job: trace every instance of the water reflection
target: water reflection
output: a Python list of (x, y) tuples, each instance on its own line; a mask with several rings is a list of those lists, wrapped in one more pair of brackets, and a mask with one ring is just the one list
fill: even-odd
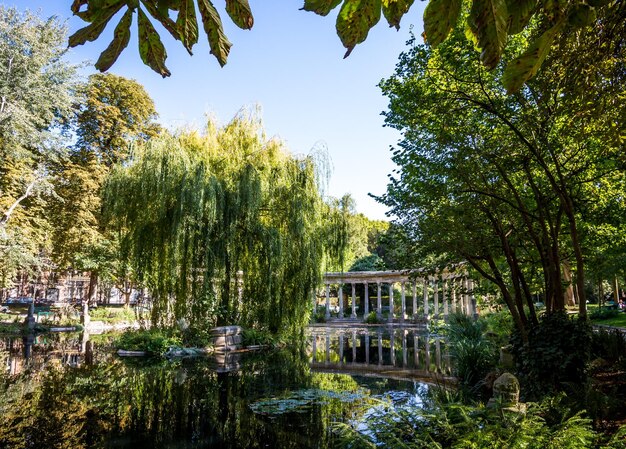
[[(385, 377), (367, 377), (344, 374), (334, 368), (336, 364), (354, 367), (371, 366), (409, 370), (414, 366), (424, 370), (436, 364), (438, 350), (442, 361), (446, 360), (444, 346), (429, 337), (401, 332), (387, 335), (385, 330), (372, 334), (359, 330), (352, 332), (313, 333), (302, 345), (283, 351), (259, 354), (231, 354), (198, 360), (161, 361), (123, 360), (114, 355), (110, 337), (82, 334), (11, 338), (0, 339), (0, 358), (4, 367), (0, 376), (0, 448), (226, 448), (332, 448), (331, 424), (336, 421), (358, 422), (367, 411), (369, 399), (385, 397), (400, 404), (414, 401), (423, 383), (396, 380), (396, 371)], [(281, 413), (269, 413), (263, 404), (269, 404)], [(326, 367), (324, 373), (317, 369), (318, 364)]]
[(366, 327), (358, 328), (317, 327), (311, 327), (308, 337), (308, 351), (312, 368), (319, 372), (335, 372), (358, 373), (364, 375), (382, 375), (386, 377), (438, 379), (444, 379), (451, 374), (450, 357), (445, 339), (440, 336), (427, 333), (423, 328)]

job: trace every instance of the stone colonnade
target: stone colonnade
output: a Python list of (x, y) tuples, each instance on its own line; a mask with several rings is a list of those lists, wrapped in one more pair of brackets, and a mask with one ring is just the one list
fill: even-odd
[[(358, 318), (356, 310), (357, 301), (356, 296), (356, 284), (364, 284), (364, 309), (361, 316), (364, 320), (370, 312), (369, 286), (375, 284), (377, 291), (376, 301), (373, 308), (380, 320), (383, 315), (384, 307), (388, 312), (387, 318), (389, 322), (398, 322), (429, 320), (433, 318), (447, 318), (450, 313), (461, 313), (471, 316), (476, 315), (476, 301), (473, 293), (474, 281), (468, 277), (466, 273), (445, 272), (433, 275), (426, 275), (417, 271), (406, 270), (400, 271), (353, 272), (327, 272), (324, 277), (326, 306), (325, 311), (326, 320), (330, 319), (330, 287), (335, 284), (338, 288), (338, 319), (346, 318), (345, 314), (343, 289), (344, 285), (351, 285), (351, 313), (349, 318), (354, 319)], [(388, 285), (389, 289), (388, 304), (384, 306), (382, 298), (382, 285)], [(400, 293), (399, 304), (395, 303), (393, 287), (400, 284)], [(409, 290), (412, 296), (411, 313), (408, 312), (406, 296)]]
[(415, 330), (401, 329), (392, 329), (386, 332), (379, 328), (375, 333), (370, 333), (361, 329), (340, 330), (336, 332), (327, 327), (324, 331), (316, 330), (311, 336), (310, 354), (313, 366), (338, 368), (342, 367), (381, 368), (418, 369), (431, 372), (450, 374), (451, 370), (448, 348), (443, 337), (419, 333)]

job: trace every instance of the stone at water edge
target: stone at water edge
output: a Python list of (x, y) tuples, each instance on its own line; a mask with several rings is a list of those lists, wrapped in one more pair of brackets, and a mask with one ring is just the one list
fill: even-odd
[(525, 404), (519, 402), (520, 386), (518, 379), (512, 373), (505, 372), (495, 380), (493, 387), (493, 396), (488, 402), (487, 407), (500, 407), (501, 410), (519, 413), (524, 413), (526, 408)]

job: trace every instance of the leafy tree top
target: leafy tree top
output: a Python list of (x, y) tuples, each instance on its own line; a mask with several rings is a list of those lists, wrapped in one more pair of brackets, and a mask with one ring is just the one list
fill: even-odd
[[(533, 18), (542, 24), (543, 34), (539, 34), (510, 65), (502, 80), (510, 93), (518, 90), (525, 82), (536, 74), (553, 44), (563, 33), (596, 23), (596, 9), (608, 5), (619, 5), (618, 0), (471, 0), (430, 0), (424, 14), (424, 39), (434, 47), (447, 39), (451, 30), (458, 26), (466, 27), (480, 53), (481, 62), (489, 69), (495, 68), (501, 58), (509, 36), (526, 29)], [(208, 40), (211, 52), (222, 66), (226, 64), (231, 45), (224, 32), (219, 12), (210, 0), (73, 0), (71, 11), (89, 24), (70, 37), (68, 44), (72, 47), (97, 39), (114, 16), (121, 11), (125, 11), (115, 28), (114, 38), (95, 64), (101, 72), (109, 69), (129, 43), (133, 16), (136, 11), (140, 54), (143, 62), (165, 78), (171, 74), (165, 64), (167, 52), (150, 18), (158, 22), (191, 53), (199, 38), (200, 23)], [(415, 0), (304, 0), (303, 10), (325, 16), (340, 6), (336, 24), (337, 33), (347, 50), (345, 57), (360, 43), (366, 39), (370, 29), (384, 16), (390, 27), (399, 27), (402, 18), (410, 9)], [(241, 29), (252, 29), (254, 19), (248, 0), (226, 0), (226, 14)], [(469, 14), (463, 18), (463, 9), (469, 10)]]

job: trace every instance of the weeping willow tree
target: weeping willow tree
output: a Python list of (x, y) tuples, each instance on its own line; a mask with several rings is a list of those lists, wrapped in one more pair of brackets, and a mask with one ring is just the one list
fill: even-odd
[(269, 329), (273, 332), (296, 329), (307, 321), (314, 289), (320, 281), (323, 265), (339, 261), (347, 241), (344, 211), (323, 200), (320, 183), (324, 165), (317, 156), (295, 157), (287, 152), (280, 141), (266, 138), (259, 119), (252, 115), (241, 114), (221, 129), (210, 122), (204, 134), (189, 132), (154, 139), (137, 149), (133, 161), (113, 170), (105, 188), (104, 205), (110, 227), (119, 233), (123, 252), (140, 282), (147, 287), (153, 298), (152, 320), (155, 325), (168, 325), (181, 318), (197, 327), (236, 322)]

